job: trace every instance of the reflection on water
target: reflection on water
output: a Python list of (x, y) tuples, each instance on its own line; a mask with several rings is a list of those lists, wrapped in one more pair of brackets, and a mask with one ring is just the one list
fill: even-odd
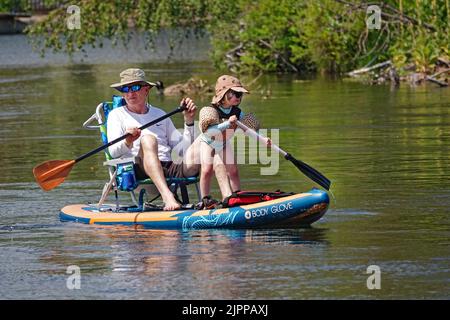
[[(51, 230), (58, 235), (56, 241), (46, 236), (46, 245), (41, 246), (35, 241), (37, 261), (32, 264), (40, 266), (37, 272), (41, 275), (60, 277), (67, 267), (71, 265), (81, 266), (82, 285), (86, 291), (98, 290), (99, 281), (105, 281), (104, 285), (109, 287), (109, 292), (113, 298), (131, 283), (139, 289), (141, 296), (136, 296), (134, 292), (129, 298), (165, 298), (192, 299), (193, 295), (186, 295), (185, 289), (194, 294), (201, 294), (210, 299), (223, 298), (230, 299), (237, 296), (254, 297), (255, 291), (260, 290), (260, 285), (252, 284), (255, 278), (267, 277), (274, 265), (271, 256), (274, 250), (284, 252), (285, 261), (278, 266), (285, 270), (295, 269), (295, 265), (288, 266), (289, 256), (306, 255), (311, 251), (322, 251), (327, 244), (322, 229), (288, 230), (211, 230), (186, 232), (165, 230), (135, 230), (124, 227), (80, 226), (70, 223), (61, 228), (54, 226), (15, 226), (10, 233), (11, 239), (9, 250), (14, 249), (17, 254), (30, 246), (42, 230)], [(71, 297), (71, 292), (66, 290), (62, 283), (49, 284), (49, 291), (43, 296)], [(13, 246), (16, 242), (20, 243), (19, 247)]]
[[(115, 93), (108, 87), (129, 64), (114, 60), (99, 64), (32, 66), (21, 68), (0, 68), (0, 142), (1, 148), (0, 209), (0, 298), (68, 298), (97, 299), (101, 298), (258, 299), (351, 298), (448, 298), (449, 256), (448, 252), (450, 195), (449, 162), (450, 119), (448, 113), (450, 91), (433, 87), (401, 88), (395, 91), (383, 86), (371, 86), (324, 79), (297, 79), (293, 75), (261, 77), (244, 100), (243, 110), (256, 113), (265, 128), (279, 128), (281, 147), (325, 174), (333, 181), (330, 211), (310, 229), (175, 231), (145, 230), (115, 227), (102, 227), (58, 222), (58, 210), (67, 204), (97, 201), (108, 173), (102, 168), (103, 155), (93, 156), (76, 165), (65, 182), (49, 193), (42, 192), (34, 182), (31, 170), (38, 163), (52, 159), (73, 159), (99, 146), (99, 134), (81, 128), (82, 123), (93, 113), (97, 104)], [(276, 176), (261, 176), (259, 165), (243, 165), (240, 170), (244, 188), (301, 192), (314, 185), (289, 162), (280, 158), (280, 169)], [(165, 64), (136, 62), (135, 66), (144, 68), (152, 80), (161, 80), (168, 85), (196, 75), (213, 83), (218, 74), (207, 62)], [(372, 292), (366, 288), (366, 268), (372, 264), (379, 265), (382, 273), (382, 290)], [(66, 288), (66, 268), (71, 265), (79, 265), (82, 273), (82, 290), (72, 291)], [(153, 94), (149, 101), (170, 111), (179, 102), (179, 97), (163, 97)], [(199, 106), (206, 105), (211, 97), (193, 97)], [(173, 117), (176, 126), (182, 126), (182, 117)], [(214, 184), (213, 194), (219, 193)]]

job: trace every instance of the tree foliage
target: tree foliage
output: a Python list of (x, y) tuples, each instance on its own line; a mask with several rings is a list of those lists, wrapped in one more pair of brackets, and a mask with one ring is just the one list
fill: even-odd
[(0, 13), (19, 12), (24, 12), (29, 10), (29, 2), (25, 0), (1, 0), (0, 3)]
[(28, 31), (35, 46), (43, 52), (48, 48), (72, 54), (87, 45), (101, 46), (104, 39), (112, 39), (116, 44), (119, 40), (127, 43), (132, 35), (132, 30), (146, 35), (147, 44), (151, 45), (157, 33), (163, 28), (175, 29), (179, 38), (187, 30), (199, 33), (208, 32), (212, 45), (211, 59), (220, 67), (226, 67), (235, 72), (300, 72), (307, 70), (336, 73), (390, 59), (399, 67), (414, 64), (419, 71), (428, 72), (438, 57), (449, 57), (449, 0), (387, 0), (379, 3), (382, 13), (381, 29), (370, 30), (366, 27), (368, 2), (353, 0), (239, 0), (235, 1), (209, 0), (113, 0), (106, 2), (99, 0), (69, 1), (81, 8), (81, 30), (69, 30), (66, 25), (67, 14), (65, 5), (51, 12), (45, 21), (31, 26)]

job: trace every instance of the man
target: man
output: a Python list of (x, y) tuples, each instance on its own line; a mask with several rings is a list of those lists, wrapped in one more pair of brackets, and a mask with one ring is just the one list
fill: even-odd
[[(187, 110), (183, 112), (185, 125), (183, 136), (178, 132), (169, 118), (141, 131), (137, 128), (164, 115), (165, 112), (147, 103), (147, 99), (150, 89), (157, 84), (146, 80), (144, 70), (133, 68), (124, 70), (120, 74), (121, 81), (110, 86), (123, 93), (126, 105), (121, 108), (114, 109), (109, 115), (108, 119), (107, 132), (108, 140), (111, 141), (129, 132), (131, 134), (126, 139), (109, 147), (109, 152), (113, 158), (138, 156), (140, 160), (137, 164), (136, 173), (138, 178), (150, 177), (160, 193), (164, 203), (164, 210), (175, 210), (181, 207), (167, 185), (165, 177), (185, 177), (197, 175), (200, 168), (198, 156), (198, 150), (194, 152), (195, 147), (194, 140), (194, 119), (197, 107), (190, 98), (183, 98), (179, 105), (185, 105)], [(186, 146), (182, 163), (177, 164), (172, 161), (171, 154), (172, 149), (181, 142)]]

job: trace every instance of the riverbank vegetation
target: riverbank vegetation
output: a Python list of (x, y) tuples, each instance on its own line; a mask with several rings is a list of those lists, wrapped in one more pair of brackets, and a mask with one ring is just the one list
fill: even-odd
[[(427, 76), (434, 75), (438, 81), (446, 83), (449, 66), (449, 16), (449, 0), (389, 0), (369, 3), (378, 5), (381, 20), (378, 28), (368, 28), (368, 22), (376, 22), (376, 13), (367, 11), (368, 3), (364, 1), (350, 0), (242, 0), (232, 1), (210, 0), (166, 0), (154, 1), (132, 0), (109, 1), (95, 0), (69, 1), (80, 7), (80, 29), (70, 30), (67, 26), (67, 20), (70, 16), (65, 5), (53, 10), (43, 22), (30, 26), (28, 32), (35, 46), (43, 52), (49, 48), (71, 54), (82, 49), (85, 45), (102, 46), (102, 39), (127, 42), (131, 36), (130, 30), (136, 30), (145, 34), (149, 47), (157, 33), (163, 28), (177, 29), (177, 36), (171, 41), (180, 41), (186, 29), (199, 35), (209, 34), (212, 46), (211, 57), (216, 66), (236, 73), (291, 72), (297, 73), (312, 72), (357, 76), (375, 71), (372, 75), (372, 81), (408, 79), (415, 75), (413, 80), (427, 80)], [(375, 65), (383, 65), (378, 68), (369, 69)]]

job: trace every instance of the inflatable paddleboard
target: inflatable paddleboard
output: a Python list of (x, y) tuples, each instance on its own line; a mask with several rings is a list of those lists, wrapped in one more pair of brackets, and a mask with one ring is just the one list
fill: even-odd
[(130, 208), (121, 208), (117, 209), (115, 204), (98, 206), (85, 204), (69, 205), (61, 209), (60, 216), (61, 221), (70, 221), (88, 224), (140, 226), (144, 228), (157, 229), (179, 229), (242, 228), (291, 227), (308, 226), (321, 218), (327, 210), (329, 205), (329, 197), (326, 192), (316, 189), (311, 189), (310, 191), (279, 198), (275, 200), (266, 201), (253, 204), (234, 207), (206, 210), (182, 209), (174, 211), (146, 211), (130, 212)]

